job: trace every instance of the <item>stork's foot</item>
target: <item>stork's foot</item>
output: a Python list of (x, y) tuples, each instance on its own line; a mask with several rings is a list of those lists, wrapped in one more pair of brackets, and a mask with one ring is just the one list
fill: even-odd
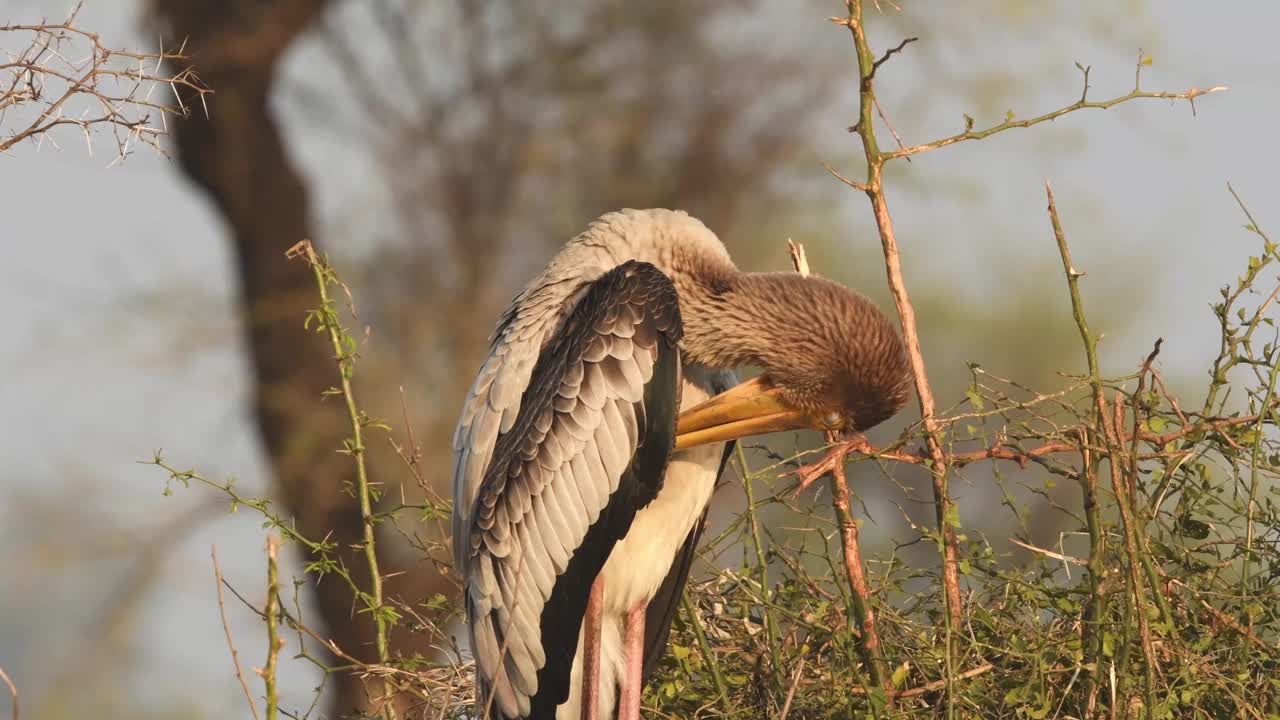
[(836, 468), (843, 465), (848, 455), (857, 452), (868, 452), (873, 449), (864, 436), (859, 434), (840, 441), (832, 447), (817, 461), (800, 467), (784, 475), (795, 474), (798, 478), (798, 484), (792, 495), (793, 497), (801, 493), (813, 483)]

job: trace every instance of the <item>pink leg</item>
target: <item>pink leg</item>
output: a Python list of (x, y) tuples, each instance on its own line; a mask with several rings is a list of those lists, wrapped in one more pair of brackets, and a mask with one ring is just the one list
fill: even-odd
[(624, 640), (625, 675), (622, 679), (619, 703), (618, 720), (640, 720), (640, 710), (643, 682), (642, 678), (646, 613), (647, 607), (643, 604), (629, 611), (625, 621)]
[(591, 588), (583, 624), (584, 641), (583, 648), (584, 653), (582, 678), (583, 686), (581, 705), (581, 720), (599, 720), (599, 706), (598, 697), (600, 682), (600, 638), (603, 608), (603, 581), (597, 577)]

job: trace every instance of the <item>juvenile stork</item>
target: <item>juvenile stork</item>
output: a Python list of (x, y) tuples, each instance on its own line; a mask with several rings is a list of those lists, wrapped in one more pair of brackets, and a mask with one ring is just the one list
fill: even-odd
[[(568, 243), (506, 309), (465, 403), (455, 434), (453, 535), (456, 566), (466, 583), (465, 602), (477, 677), (478, 717), (508, 719), (638, 718), (644, 676), (661, 656), (701, 532), (705, 511), (732, 444), (738, 438), (788, 429), (865, 430), (893, 415), (907, 399), (909, 378), (905, 350), (889, 321), (866, 297), (826, 279), (792, 273), (745, 273), (736, 269), (720, 240), (699, 221), (679, 211), (629, 210), (604, 215)], [(733, 369), (746, 365), (763, 367), (763, 375), (739, 385)]]

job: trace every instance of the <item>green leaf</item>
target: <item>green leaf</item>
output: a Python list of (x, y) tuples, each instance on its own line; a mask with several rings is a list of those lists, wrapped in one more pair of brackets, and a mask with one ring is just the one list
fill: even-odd
[(966, 391), (966, 396), (973, 407), (977, 410), (981, 411), (984, 407), (984, 402), (982, 397), (975, 388), (971, 388)]
[(944, 518), (944, 520), (948, 526), (957, 529), (961, 527), (958, 505), (952, 503), (947, 509)]
[(910, 667), (910, 662), (904, 662), (894, 671), (891, 677), (890, 682), (891, 687), (896, 688), (902, 687), (907, 677)]
[(872, 687), (868, 693), (868, 698), (873, 710), (873, 715), (878, 717), (884, 710), (887, 706), (887, 697), (884, 689), (879, 687)]

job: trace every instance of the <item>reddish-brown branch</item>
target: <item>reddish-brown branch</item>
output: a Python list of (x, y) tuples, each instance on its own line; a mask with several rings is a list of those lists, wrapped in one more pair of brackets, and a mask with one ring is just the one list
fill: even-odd
[(860, 550), (857, 524), (853, 519), (850, 503), (850, 495), (842, 463), (836, 463), (832, 470), (832, 495), (841, 537), (845, 569), (853, 595), (853, 607), (858, 623), (859, 643), (873, 686), (886, 689), (887, 702), (892, 703), (892, 696), (886, 683), (889, 676), (888, 667), (884, 658), (875, 623), (875, 616)]
[(235, 646), (227, 617), (224, 596), (222, 590), (224, 583), (215, 545), (211, 549), (211, 555), (215, 576), (215, 583), (220, 617), (226, 640), (231, 654), (235, 674), (251, 711), (254, 720), (259, 720), (259, 714), (251, 692), (245, 679), (238, 657), (238, 652)]
[(905, 281), (893, 223), (883, 188), (882, 171), (887, 155), (878, 148), (873, 119), (875, 100), (873, 84), (878, 63), (870, 48), (862, 20), (862, 3), (858, 0), (848, 0), (846, 24), (853, 36), (859, 68), (859, 118), (854, 127), (862, 140), (868, 170), (865, 184), (845, 181), (866, 193), (871, 203), (881, 242), (889, 286), (900, 320), (924, 427), (932, 477), (936, 519), (942, 539), (942, 576), (950, 630), (959, 630), (962, 621), (957, 538), (953, 520), (955, 514), (948, 490), (948, 470), (947, 459), (937, 438), (940, 425), (935, 415), (935, 404), (922, 353), (914, 310)]
[[(817, 461), (802, 466), (789, 473), (797, 476), (799, 480), (796, 492), (802, 491), (814, 482), (843, 464), (850, 455), (917, 465), (937, 462), (929, 448), (910, 450), (884, 450), (871, 445), (862, 435), (836, 443)], [(1034, 448), (1022, 449), (1008, 446), (999, 441), (989, 447), (978, 450), (952, 453), (942, 452), (945, 464), (959, 466), (990, 459), (1013, 461), (1024, 467), (1036, 458), (1057, 453), (1080, 453), (1082, 446), (1080, 442), (1057, 441), (1044, 443)], [(1163, 434), (1138, 429), (1137, 434), (1111, 429), (1119, 444), (1130, 443), (1136, 440), (1161, 448), (1174, 441), (1194, 433), (1218, 431), (1229, 427), (1253, 424), (1260, 419), (1259, 413), (1197, 422)], [(1145, 459), (1145, 455), (1137, 454), (1137, 459)]]

